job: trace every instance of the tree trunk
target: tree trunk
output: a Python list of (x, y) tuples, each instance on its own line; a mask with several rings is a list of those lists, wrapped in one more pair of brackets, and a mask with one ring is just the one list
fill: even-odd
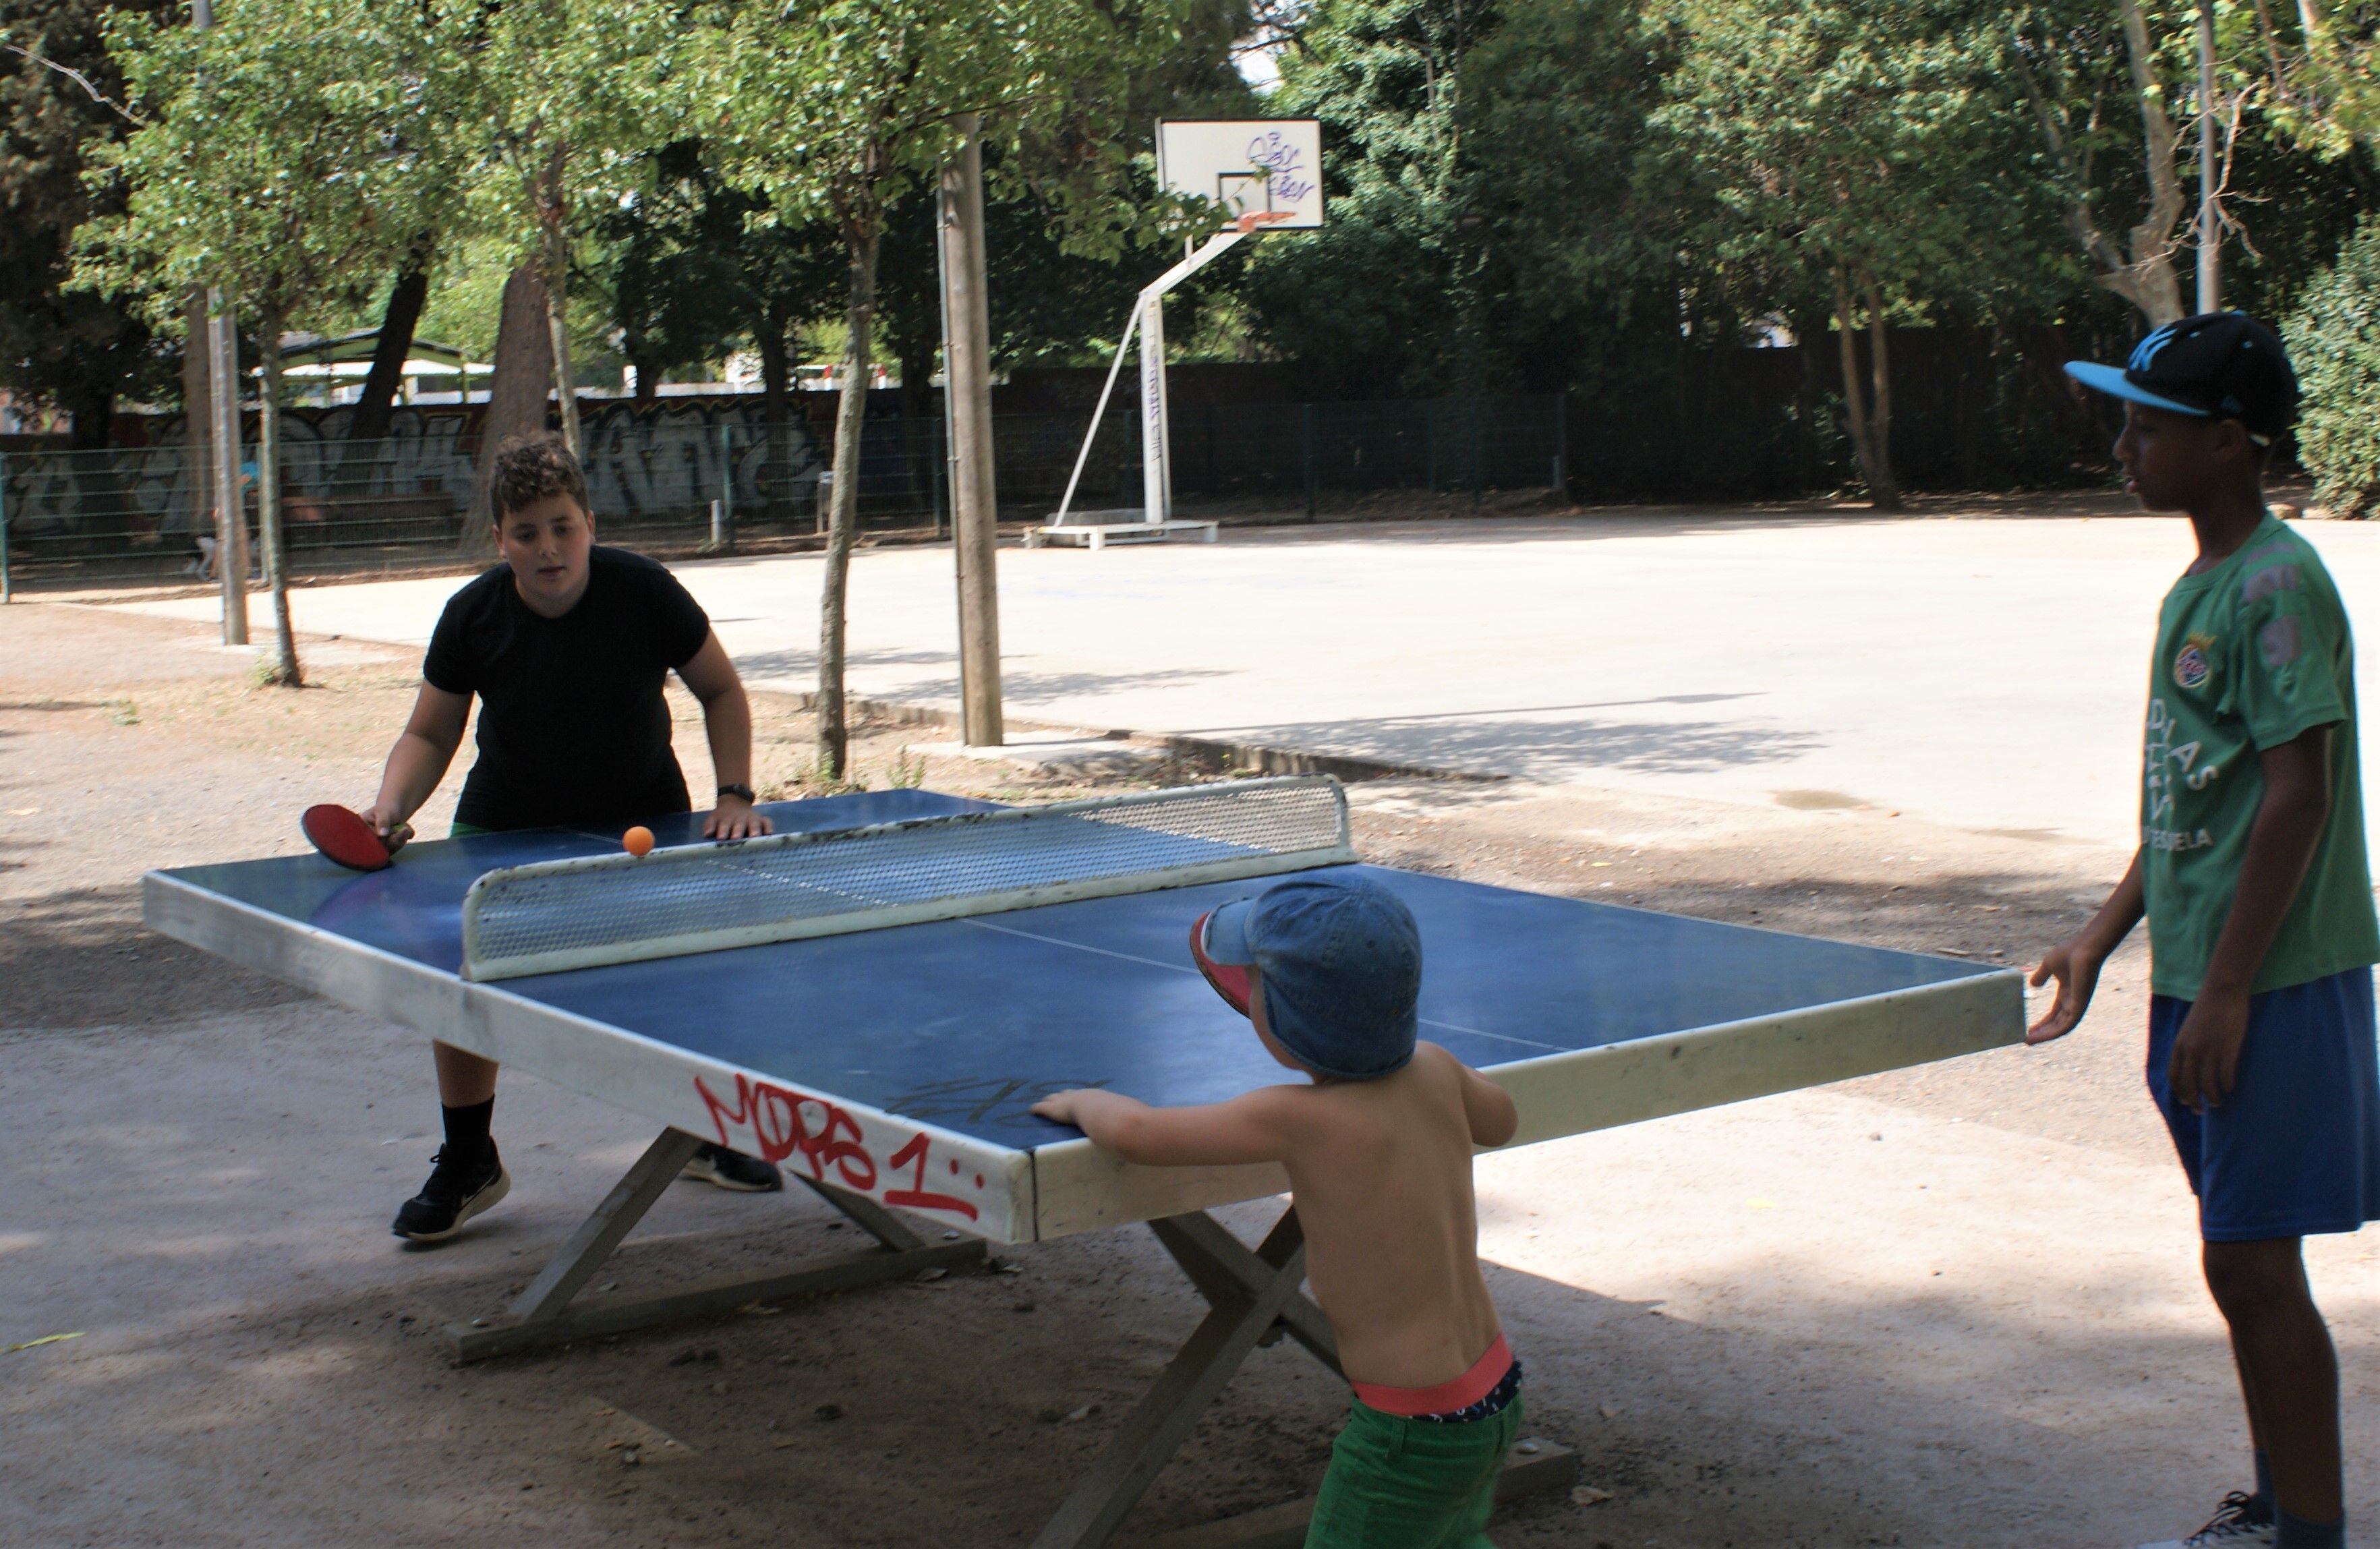
[(764, 433), (767, 448), (759, 477), (759, 486), (769, 514), (774, 517), (790, 495), (791, 475), (788, 430), (790, 419), (793, 365), (788, 338), (792, 321), (780, 303), (772, 302), (766, 307), (754, 336), (762, 365)]
[(1858, 319), (1851, 284), (1843, 270), (1838, 266), (1832, 273), (1836, 301), (1836, 330), (1845, 405), (1846, 427), (1852, 442), (1856, 461), (1876, 510), (1899, 510), (1900, 498), (1888, 466), (1879, 454), (1866, 397), (1861, 383), (1857, 345)]
[(2176, 164), (2177, 136), (2154, 72), (2155, 52), (2138, 0), (2117, 0), (2126, 42), (2130, 73), (2143, 127), (2144, 164), (2151, 198), (2143, 218), (2128, 232), (2129, 262), (2121, 272), (2101, 275), (2101, 284), (2131, 301), (2156, 326), (2183, 317), (2179, 277), (2170, 260), (2176, 246), (2175, 231), (2187, 204)]
[(900, 405), (903, 418), (911, 420), (925, 419), (936, 412), (931, 381), (941, 342), (931, 335), (910, 334), (899, 340)]
[(185, 407), (184, 464), (190, 484), (189, 508), (192, 538), (215, 534), (212, 462), (212, 412), (207, 338), (206, 296), (203, 287), (193, 286), (186, 296), (184, 310), (186, 339), (181, 371)]
[(376, 441), (388, 435), (407, 362), (428, 294), (429, 272), (426, 254), (417, 246), (397, 276), (387, 299), (370, 369), (351, 420), (347, 439), (354, 441)]
[(69, 447), (75, 451), (103, 451), (110, 445), (115, 394), (102, 387), (79, 392), (62, 400), (70, 417)]
[(279, 400), (282, 389), (281, 318), (269, 313), (263, 318), (258, 488), (261, 540), (265, 578), (273, 599), (275, 621), (275, 661), (267, 681), (281, 686), (295, 688), (304, 685), (295, 646), (287, 589), (285, 543), (279, 497), (278, 439)]
[(480, 420), (480, 443), (472, 504), (461, 538), (461, 550), (468, 553), (491, 553), (492, 512), (490, 490), (494, 455), (507, 437), (528, 434), (544, 428), (547, 397), (552, 386), (551, 346), (544, 283), (533, 262), (523, 262), (509, 275), (503, 293), (498, 337), (488, 404)]
[(583, 461), (584, 452), (569, 346), (566, 302), (560, 285), (550, 283), (547, 288), (547, 315), (555, 393), (564, 441), (573, 457)]
[(631, 357), (629, 364), (635, 378), (635, 389), (632, 402), (639, 412), (651, 408), (657, 401), (657, 393), (661, 373), (642, 360)]
[(564, 180), (567, 144), (556, 143), (539, 184), (541, 237), (551, 357), (563, 440), (573, 457), (583, 461), (584, 454), (569, 344), (567, 309), (569, 253), (567, 197)]
[(2125, 36), (2130, 74), (2143, 127), (2144, 169), (2152, 198), (2143, 219), (2128, 232), (2129, 253), (2102, 230), (2093, 211), (2086, 161), (2077, 161), (2062, 110), (2051, 103), (2020, 54), (2010, 55), (2067, 193), (2064, 223), (2096, 271), (2096, 283), (2135, 306), (2155, 327), (2182, 317), (2179, 279), (2171, 264), (2175, 228), (2184, 205), (2174, 159), (2175, 134), (2153, 73), (2153, 51), (2138, 0), (2117, 0)]
[(817, 740), (817, 769), (821, 780), (840, 783), (845, 776), (848, 732), (844, 699), (845, 607), (850, 556), (856, 531), (873, 326), (875, 272), (880, 236), (880, 222), (845, 223), (850, 283), (846, 315), (848, 335), (836, 426), (832, 489), (821, 599)]
[(1891, 447), (1892, 399), (1890, 366), (1884, 307), (1880, 294), (1871, 278), (1866, 281), (1865, 294), (1870, 336), (1870, 436), (1882, 485), (1874, 486), (1877, 509), (1900, 509), (1902, 497), (1893, 464)]

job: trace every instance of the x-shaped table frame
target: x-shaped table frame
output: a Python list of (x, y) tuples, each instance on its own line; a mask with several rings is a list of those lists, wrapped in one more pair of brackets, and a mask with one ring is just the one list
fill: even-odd
[[(1254, 1250), (1205, 1211), (1151, 1219), (1149, 1228), (1208, 1303), (1210, 1309), (1033, 1542), (1033, 1549), (1094, 1549), (1106, 1543), (1253, 1349), (1292, 1337), (1335, 1374), (1342, 1374), (1335, 1338), (1325, 1314), (1303, 1291), (1305, 1250), (1302, 1227), (1293, 1206), (1283, 1212)], [(448, 1325), (461, 1362), (732, 1311), (740, 1305), (856, 1287), (981, 1260), (986, 1248), (979, 1239), (931, 1244), (873, 1200), (796, 1174), (798, 1180), (875, 1239), (876, 1247), (798, 1268), (721, 1275), (661, 1291), (575, 1299), (700, 1147), (699, 1138), (672, 1128), (661, 1133), (502, 1316)]]
[(1252, 1350), (1291, 1337), (1336, 1374), (1341, 1371), (1334, 1335), (1321, 1310), (1302, 1292), (1305, 1250), (1301, 1224), (1293, 1206), (1280, 1216), (1258, 1247), (1251, 1251), (1210, 1215), (1197, 1212), (1150, 1220), (1149, 1227), (1208, 1302), (1211, 1309), (1130, 1414), (1033, 1543), (1033, 1549), (1087, 1549), (1105, 1543)]
[(876, 1247), (791, 1270), (741, 1272), (697, 1279), (662, 1291), (574, 1299), (704, 1144), (698, 1137), (673, 1128), (660, 1134), (504, 1313), (497, 1317), (448, 1325), (460, 1362), (731, 1311), (740, 1305), (856, 1287), (980, 1260), (987, 1250), (979, 1239), (929, 1243), (877, 1202), (798, 1174), (792, 1175), (876, 1239)]

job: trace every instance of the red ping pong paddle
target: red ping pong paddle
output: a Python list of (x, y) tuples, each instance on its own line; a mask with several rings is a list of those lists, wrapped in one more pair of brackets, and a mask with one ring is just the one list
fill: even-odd
[(1208, 956), (1204, 945), (1210, 912), (1199, 916), (1191, 928), (1190, 944), (1193, 957), (1203, 976), (1219, 996), (1239, 1014), (1248, 1017), (1253, 996), (1253, 983), (1248, 967), (1218, 963)]
[(301, 829), (322, 855), (345, 867), (362, 872), (377, 871), (390, 865), (395, 853), (413, 834), (408, 825), (400, 825), (384, 838), (362, 817), (349, 809), (333, 805), (319, 805), (309, 807), (301, 816)]

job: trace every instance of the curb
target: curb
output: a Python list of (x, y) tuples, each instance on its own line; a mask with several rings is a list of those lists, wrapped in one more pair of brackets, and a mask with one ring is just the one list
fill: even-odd
[[(1093, 739), (1147, 742), (1220, 768), (1274, 774), (1325, 773), (1351, 781), (1388, 778), (1424, 779), (1463, 783), (1498, 784), (1511, 777), (1278, 746), (1266, 744), (1119, 729), (1095, 730), (1066, 723), (1007, 718), (1004, 724), (1016, 730), (1044, 732), (1084, 732)], [(845, 696), (846, 709), (853, 714), (905, 724), (961, 731), (964, 721), (958, 711), (905, 702)], [(776, 689), (758, 684), (759, 691), (786, 695), (807, 711), (817, 710), (817, 691)]]

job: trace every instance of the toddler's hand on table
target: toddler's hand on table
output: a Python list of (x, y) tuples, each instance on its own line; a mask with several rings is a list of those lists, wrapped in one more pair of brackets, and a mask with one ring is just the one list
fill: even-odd
[(1076, 1101), (1085, 1095), (1085, 1089), (1075, 1089), (1050, 1095), (1034, 1104), (1031, 1110), (1037, 1116), (1060, 1123), (1079, 1126), (1076, 1117)]

